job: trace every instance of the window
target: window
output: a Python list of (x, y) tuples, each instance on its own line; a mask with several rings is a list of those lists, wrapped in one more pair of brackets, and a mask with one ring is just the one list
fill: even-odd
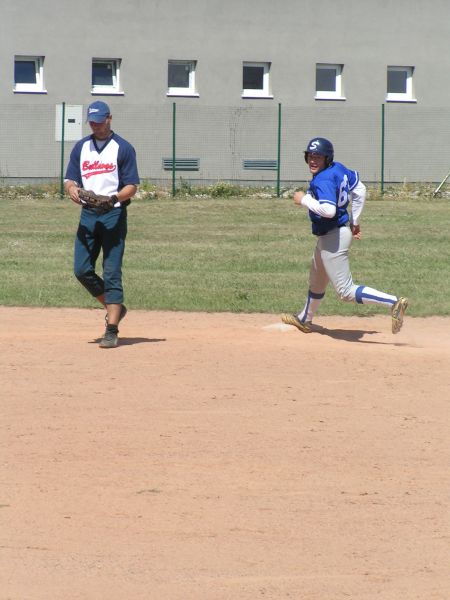
[(16, 56), (14, 63), (14, 92), (43, 93), (47, 93), (44, 87), (43, 74), (43, 69), (44, 57), (28, 56)]
[(270, 63), (244, 62), (243, 65), (243, 86), (242, 97), (255, 98), (272, 98), (270, 87), (269, 75), (270, 69)]
[(412, 81), (413, 71), (413, 67), (388, 66), (387, 71), (387, 90), (386, 101), (407, 101), (414, 102), (416, 101), (413, 95), (413, 86)]
[(344, 100), (342, 84), (342, 77), (343, 65), (325, 64), (316, 64), (316, 92), (315, 99), (338, 100)]
[(124, 93), (121, 91), (120, 72), (120, 59), (100, 59), (94, 58), (92, 61), (92, 85), (91, 94), (119, 94)]
[(196, 80), (195, 76), (196, 70), (196, 61), (178, 60), (169, 60), (168, 65), (168, 90), (167, 95), (184, 96), (198, 96), (196, 89)]

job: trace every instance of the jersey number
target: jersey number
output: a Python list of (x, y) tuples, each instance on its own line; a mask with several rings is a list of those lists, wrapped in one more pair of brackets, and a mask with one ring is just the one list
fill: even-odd
[(340, 185), (338, 203), (338, 207), (342, 207), (347, 205), (348, 201), (349, 192), (348, 179), (347, 175), (344, 175)]

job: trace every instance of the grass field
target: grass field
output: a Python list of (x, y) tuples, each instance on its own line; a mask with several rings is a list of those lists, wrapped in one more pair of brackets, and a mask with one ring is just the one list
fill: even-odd
[(129, 235), (125, 263), (126, 302), (131, 309), (121, 330), (119, 347), (113, 351), (99, 350), (98, 341), (104, 330), (104, 311), (82, 308), (98, 306), (72, 275), (73, 242), (80, 209), (65, 198), (24, 195), (13, 198), (3, 194), (0, 245), (0, 288), (2, 423), (0, 439), (2, 495), (1, 599), (216, 600), (296, 599), (307, 600), (447, 600), (450, 596), (448, 571), (449, 401), (450, 319), (420, 315), (449, 315), (448, 284), (450, 202), (415, 196), (369, 200), (362, 223), (364, 239), (352, 246), (354, 280), (411, 297), (411, 307), (400, 335), (392, 335), (389, 311), (340, 302), (331, 288), (311, 336), (281, 324), (277, 313), (303, 305), (307, 284), (309, 260), (315, 241), (305, 212), (286, 198), (189, 198), (136, 200), (129, 209)]
[[(305, 210), (295, 207), (290, 199), (252, 198), (191, 198), (135, 200), (129, 208), (129, 230), (124, 265), (124, 283), (127, 302), (132, 308), (197, 311), (268, 312), (291, 311), (302, 306), (307, 288), (309, 262), (315, 242)], [(354, 243), (350, 254), (354, 282), (410, 297), (411, 316), (450, 315), (449, 287), (450, 237), (447, 224), (450, 220), (450, 202), (444, 199), (424, 200), (412, 196), (408, 198), (368, 200), (362, 220), (363, 240)], [(72, 271), (73, 241), (78, 221), (78, 208), (67, 199), (57, 197), (33, 197), (28, 195), (2, 198), (2, 219), (0, 225), (0, 268), (2, 275), (0, 290), (0, 304), (14, 306), (59, 306), (88, 307), (97, 305), (74, 278)], [(321, 307), (321, 314), (364, 315), (380, 312), (379, 308), (356, 306), (339, 301), (331, 288)]]

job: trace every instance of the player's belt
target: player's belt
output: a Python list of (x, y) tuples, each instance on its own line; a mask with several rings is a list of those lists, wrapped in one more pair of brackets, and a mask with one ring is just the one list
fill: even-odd
[(325, 232), (315, 233), (316, 236), (320, 237), (325, 235), (338, 228), (345, 227), (349, 225), (349, 221), (346, 221), (348, 222), (342, 224), (338, 224)]

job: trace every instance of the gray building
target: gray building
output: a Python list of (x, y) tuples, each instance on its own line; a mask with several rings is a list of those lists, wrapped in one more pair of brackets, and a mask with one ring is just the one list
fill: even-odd
[[(169, 179), (174, 150), (179, 177), (204, 181), (227, 180), (273, 182), (278, 168), (282, 182), (304, 180), (307, 176), (301, 152), (309, 138), (319, 134), (334, 141), (337, 158), (359, 170), (365, 181), (439, 181), (450, 168), (449, 114), (450, 96), (450, 59), (447, 48), (450, 35), (450, 3), (446, 0), (415, 3), (405, 0), (324, 0), (319, 5), (301, 0), (220, 0), (170, 0), (88, 1), (44, 0), (38, 4), (17, 0), (1, 1), (0, 42), (0, 180), (57, 178), (75, 140), (90, 132), (85, 122), (86, 105), (99, 97), (111, 106), (114, 128), (137, 147), (141, 175), (156, 181)], [(433, 162), (429, 160), (430, 147), (434, 152)]]

